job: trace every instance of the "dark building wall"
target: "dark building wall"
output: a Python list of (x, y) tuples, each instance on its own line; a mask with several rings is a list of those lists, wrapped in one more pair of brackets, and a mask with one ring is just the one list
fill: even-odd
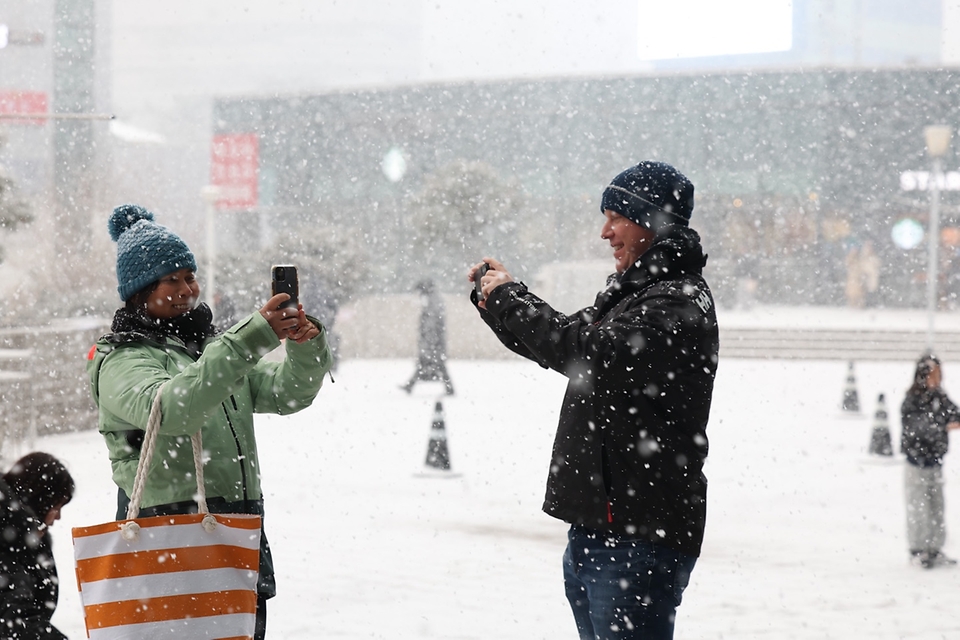
[[(693, 225), (702, 231), (720, 279), (735, 278), (742, 254), (749, 253), (761, 276), (760, 294), (799, 302), (842, 303), (842, 254), (852, 245), (871, 239), (881, 252), (887, 281), (903, 287), (903, 277), (914, 278), (916, 258), (892, 246), (888, 228), (903, 215), (926, 219), (927, 194), (900, 191), (900, 172), (927, 168), (922, 129), (932, 123), (960, 123), (956, 70), (817, 71), (729, 73), (442, 85), (308, 96), (219, 100), (215, 106), (216, 133), (257, 132), (261, 140), (261, 213), (268, 216), (280, 211), (309, 220), (320, 215), (325, 222), (383, 228), (401, 223), (384, 212), (402, 209), (405, 196), (417, 192), (427, 174), (458, 158), (481, 161), (519, 182), (529, 201), (521, 215), (533, 221), (555, 215), (556, 239), (533, 262), (569, 258), (575, 251), (572, 229), (589, 225), (584, 212), (594, 212), (603, 186), (623, 168), (647, 157), (674, 163), (698, 185)], [(398, 185), (387, 181), (379, 167), (384, 154), (393, 146), (402, 149), (408, 161), (407, 173)], [(960, 202), (955, 192), (943, 192), (943, 224), (955, 225)], [(887, 304), (916, 304), (910, 292), (890, 289), (883, 294)], [(958, 165), (953, 148), (944, 160), (946, 169)]]

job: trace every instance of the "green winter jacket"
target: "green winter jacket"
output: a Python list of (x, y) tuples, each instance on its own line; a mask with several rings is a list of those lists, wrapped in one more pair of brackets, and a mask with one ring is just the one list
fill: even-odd
[(131, 496), (140, 452), (137, 433), (145, 428), (155, 394), (163, 383), (161, 402), (162, 416), (156, 449), (141, 501), (142, 508), (194, 500), (197, 492), (190, 436), (202, 428), (205, 489), (208, 498), (220, 497), (229, 502), (261, 499), (260, 473), (253, 419), (253, 413), (291, 414), (311, 405), (333, 363), (323, 327), (319, 336), (301, 345), (286, 339), (286, 357), (281, 363), (262, 359), (282, 343), (258, 311), (242, 320), (223, 334), (206, 340), (200, 357), (196, 360), (176, 337), (166, 337), (161, 344), (138, 334), (109, 334), (96, 343), (87, 364), (93, 397), (99, 409), (99, 429), (106, 441), (116, 484)]

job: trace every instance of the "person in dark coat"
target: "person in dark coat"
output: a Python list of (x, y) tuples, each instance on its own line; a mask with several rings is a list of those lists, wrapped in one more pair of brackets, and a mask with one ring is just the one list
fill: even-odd
[(446, 395), (454, 395), (454, 388), (446, 366), (446, 348), (444, 306), (432, 280), (422, 280), (416, 285), (421, 294), (421, 311), (419, 323), (418, 359), (415, 371), (407, 383), (400, 388), (410, 394), (417, 381), (440, 381), (444, 383)]
[(32, 640), (65, 640), (65, 636), (50, 623), (58, 603), (59, 585), (49, 529), (60, 516), (60, 510), (73, 498), (74, 481), (64, 466), (54, 456), (41, 452), (33, 452), (18, 460), (0, 480), (0, 611), (0, 637), (5, 639)]
[[(490, 269), (480, 279), (483, 300), (475, 291), (470, 295), (482, 318), (506, 347), (568, 378), (547, 483), (544, 512), (571, 524), (563, 562), (566, 593), (582, 639), (673, 638), (675, 612), (701, 549), (706, 517), (706, 481), (702, 469), (708, 450), (706, 431), (718, 358), (719, 342), (714, 300), (701, 272), (706, 262), (698, 234), (687, 226), (693, 209), (693, 184), (672, 166), (658, 162), (642, 162), (616, 176), (603, 193), (601, 209), (605, 217), (600, 236), (612, 247), (616, 270), (593, 305), (569, 316), (558, 312), (516, 280), (497, 259), (484, 258)], [(482, 262), (469, 269), (468, 280), (475, 281)]]
[(955, 560), (942, 553), (945, 536), (942, 462), (949, 446), (948, 429), (960, 428), (960, 410), (941, 388), (942, 374), (941, 363), (935, 355), (928, 353), (921, 356), (916, 365), (913, 384), (907, 392), (901, 408), (901, 450), (906, 455), (905, 476), (905, 487), (908, 543), (911, 560), (926, 569), (957, 564)]

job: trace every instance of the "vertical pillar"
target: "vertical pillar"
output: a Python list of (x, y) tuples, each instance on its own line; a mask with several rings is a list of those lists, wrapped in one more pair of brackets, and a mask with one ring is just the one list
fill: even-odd
[[(79, 265), (83, 258), (83, 253), (90, 244), (91, 232), (90, 225), (95, 199), (96, 177), (102, 173), (95, 168), (96, 146), (93, 121), (85, 119), (57, 119), (50, 122), (54, 129), (54, 191), (56, 250), (64, 265)], [(54, 43), (53, 48), (54, 70), (53, 112), (60, 114), (90, 114), (96, 110), (95, 89), (96, 66), (95, 53), (95, 0), (56, 0), (54, 7)]]

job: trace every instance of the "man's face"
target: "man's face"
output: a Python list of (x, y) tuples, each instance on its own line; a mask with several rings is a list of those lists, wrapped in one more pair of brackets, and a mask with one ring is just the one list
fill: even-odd
[(604, 212), (606, 220), (602, 228), (601, 237), (609, 242), (612, 248), (617, 273), (622, 273), (634, 263), (652, 244), (655, 237), (654, 232), (609, 209)]

